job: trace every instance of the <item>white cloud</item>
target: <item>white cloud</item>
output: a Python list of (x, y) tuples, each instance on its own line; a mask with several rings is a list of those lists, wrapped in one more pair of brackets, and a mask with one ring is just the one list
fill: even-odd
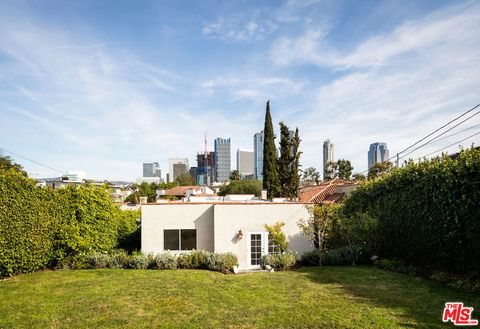
[(243, 42), (253, 40), (260, 40), (265, 38), (272, 33), (279, 27), (271, 20), (263, 18), (261, 20), (256, 13), (252, 15), (233, 15), (225, 17), (221, 17), (214, 22), (205, 24), (201, 30), (204, 35), (226, 41)]
[[(369, 144), (378, 141), (387, 141), (392, 155), (479, 102), (478, 89), (480, 82), (480, 19), (480, 6), (474, 6), (466, 10), (451, 10), (438, 13), (419, 21), (410, 21), (387, 33), (380, 34), (360, 43), (351, 54), (342, 55), (326, 42), (327, 36), (321, 33), (306, 33), (304, 37), (287, 45), (291, 52), (282, 64), (308, 63), (343, 70), (340, 76), (316, 88), (314, 99), (315, 108), (311, 108), (296, 120), (303, 133), (304, 161), (320, 167), (319, 146), (328, 137), (336, 143), (336, 157), (351, 159), (357, 170), (366, 170), (366, 156)], [(439, 148), (438, 143), (417, 151), (410, 156), (416, 158)], [(460, 126), (457, 130), (479, 123), (478, 118)], [(463, 137), (457, 136), (441, 145), (447, 145)], [(477, 136), (462, 144), (466, 145), (479, 140)], [(277, 41), (274, 50), (279, 50)], [(450, 151), (457, 148), (451, 146)]]

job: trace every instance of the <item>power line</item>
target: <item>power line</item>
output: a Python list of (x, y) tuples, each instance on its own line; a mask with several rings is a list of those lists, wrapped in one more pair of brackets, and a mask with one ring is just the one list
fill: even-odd
[(37, 161), (33, 160), (21, 155), (0, 147), (0, 150), (2, 150), (15, 156), (22, 158), (26, 160), (34, 163), (41, 166), (57, 172), (64, 174), (65, 172), (54, 168), (47, 165), (41, 163)]
[(479, 127), (480, 127), (480, 124), (476, 124), (476, 125), (469, 127), (454, 133), (448, 135), (442, 138), (435, 140), (435, 142), (438, 142), (447, 139), (451, 137), (459, 134), (465, 131)]
[[(419, 143), (423, 141), (434, 134), (460, 118), (471, 112), (480, 106), (480, 103), (468, 110), (463, 113), (455, 118), (451, 120), (431, 133), (427, 135), (413, 144), (409, 146), (403, 150), (397, 153), (397, 155), (403, 153)], [(385, 161), (389, 161), (395, 157), (391, 157), (391, 158), (387, 160)]]
[(425, 146), (434, 141), (439, 137), (442, 136), (448, 132), (452, 130), (468, 120), (477, 115), (480, 113), (480, 111), (477, 111), (477, 112), (458, 123), (452, 127), (446, 130), (440, 134), (436, 136), (424, 143), (417, 147), (401, 157), (396, 160), (399, 160), (405, 157), (419, 149), (424, 146)]
[(436, 153), (455, 145), (475, 136), (480, 135), (480, 132), (475, 133), (461, 140), (451, 144), (447, 146), (435, 151), (425, 155), (417, 159), (417, 160), (421, 160), (421, 159)]

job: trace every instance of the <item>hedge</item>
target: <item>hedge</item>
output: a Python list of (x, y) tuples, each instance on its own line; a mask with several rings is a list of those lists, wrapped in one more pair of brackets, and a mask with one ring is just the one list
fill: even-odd
[(400, 260), (426, 269), (439, 270), (461, 274), (480, 273), (480, 150), (472, 148), (461, 152), (454, 158), (445, 156), (416, 163), (410, 162), (406, 166), (395, 170), (391, 173), (375, 180), (366, 182), (346, 198), (343, 209), (346, 215), (362, 212), (379, 219), (374, 241), (369, 242), (380, 257)]
[(64, 189), (56, 190), (49, 188), (38, 188), (35, 181), (24, 176), (18, 170), (12, 169), (0, 169), (0, 277), (26, 272), (53, 266), (64, 258), (94, 250), (100, 251), (111, 250), (121, 241), (134, 234), (138, 227), (136, 219), (139, 215), (129, 212), (122, 212), (113, 202), (107, 191), (103, 188), (88, 185), (79, 187), (69, 187)]

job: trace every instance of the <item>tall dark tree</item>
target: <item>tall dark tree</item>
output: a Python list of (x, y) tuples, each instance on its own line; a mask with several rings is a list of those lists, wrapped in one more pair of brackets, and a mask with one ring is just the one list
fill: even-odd
[(267, 101), (266, 108), (265, 122), (264, 129), (263, 172), (263, 188), (267, 190), (267, 194), (268, 198), (278, 197), (281, 191), (280, 188), (277, 159), (276, 155), (275, 138), (270, 111), (270, 106), (269, 101)]
[(291, 144), (292, 148), (292, 166), (291, 170), (290, 193), (290, 198), (298, 198), (298, 191), (300, 183), (299, 169), (300, 165), (299, 160), (300, 162), (300, 157), (302, 153), (299, 149), (300, 144), (301, 140), (299, 136), (299, 131), (297, 127)]
[(278, 165), (279, 179), (281, 190), (281, 197), (290, 197), (291, 184), (292, 176), (292, 141), (290, 138), (289, 128), (282, 122), (280, 122), (280, 157), (278, 160)]

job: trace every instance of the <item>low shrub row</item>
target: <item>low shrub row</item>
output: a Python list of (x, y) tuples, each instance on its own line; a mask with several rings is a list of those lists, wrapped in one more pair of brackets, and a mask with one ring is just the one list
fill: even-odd
[(292, 251), (288, 250), (282, 253), (270, 254), (262, 256), (260, 260), (260, 264), (263, 269), (266, 269), (267, 265), (270, 266), (276, 270), (282, 270), (280, 271), (288, 270), (292, 268), (296, 265), (296, 255)]
[(130, 255), (125, 250), (115, 250), (109, 253), (105, 252), (94, 252), (76, 255), (66, 259), (57, 266), (61, 269), (101, 269), (105, 268), (116, 269), (157, 269), (161, 270), (168, 269), (202, 269), (227, 273), (233, 272), (234, 266), (238, 266), (238, 259), (234, 254), (228, 253), (213, 253), (205, 251), (194, 251), (177, 255), (169, 253), (168, 252), (154, 255), (137, 252)]
[(354, 246), (352, 247), (343, 247), (329, 250), (321, 253), (321, 254), (314, 250), (303, 254), (299, 262), (300, 265), (305, 266), (319, 266), (319, 259), (321, 256), (321, 265), (345, 265), (370, 264), (369, 254), (361, 247)]

